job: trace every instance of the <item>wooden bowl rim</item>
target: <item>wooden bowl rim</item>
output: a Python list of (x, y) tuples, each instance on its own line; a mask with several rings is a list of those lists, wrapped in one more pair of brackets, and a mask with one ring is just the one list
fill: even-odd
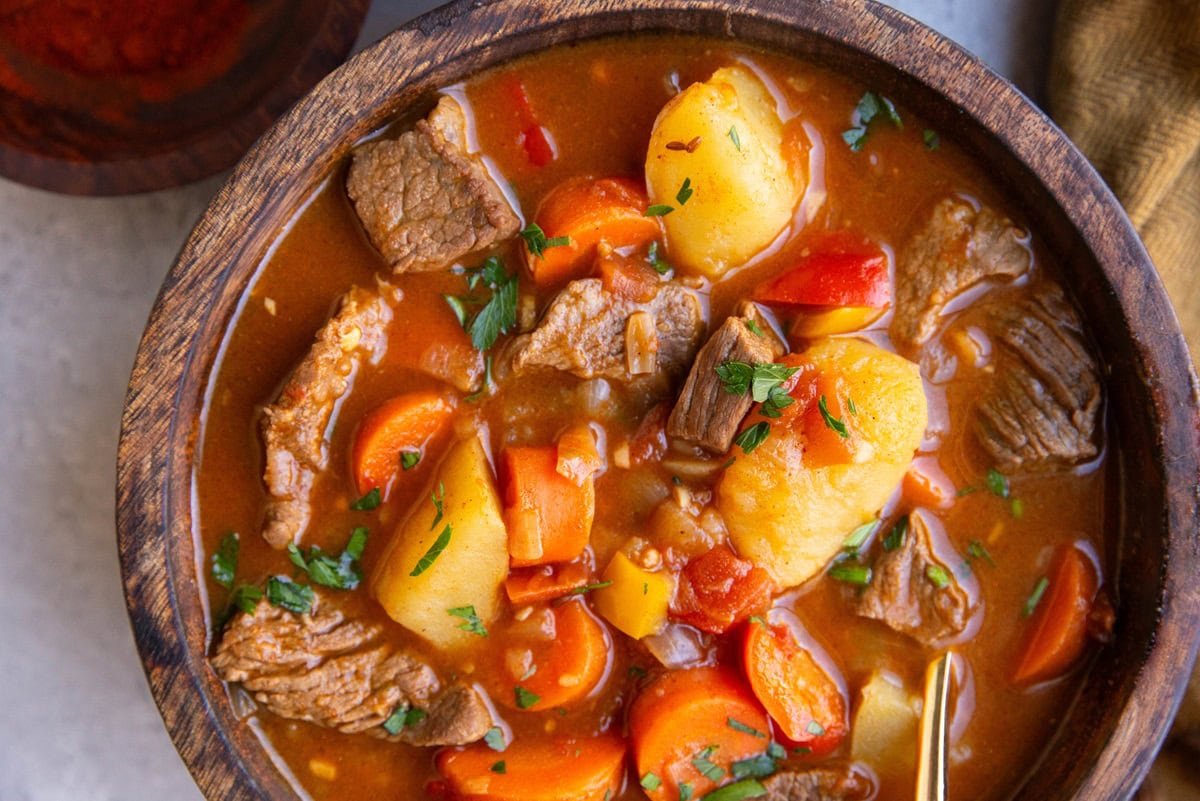
[[(254, 272), (253, 264), (277, 229), (255, 228), (256, 217), (281, 222), (323, 180), (356, 140), (438, 85), (437, 76), (460, 74), (567, 39), (592, 24), (582, 37), (673, 30), (733, 35), (780, 25), (889, 66), (944, 98), (1003, 144), (1039, 181), (1090, 250), (1121, 313), (1119, 336), (1130, 338), (1134, 363), (1125, 366), (1149, 395), (1146, 413), (1159, 440), (1150, 447), (1163, 474), (1165, 507), (1162, 511), (1165, 555), (1159, 588), (1158, 647), (1148, 649), (1128, 701), (1137, 718), (1101, 744), (1097, 762), (1081, 769), (1076, 787), (1057, 790), (1079, 798), (1129, 798), (1150, 764), (1127, 764), (1131, 737), (1157, 748), (1164, 736), (1195, 656), (1200, 627), (1200, 591), (1187, 583), (1200, 567), (1193, 541), (1200, 504), (1200, 409), (1196, 376), (1171, 306), (1146, 252), (1119, 204), (1086, 160), (1047, 118), (1006, 81), (952, 42), (895, 10), (868, 0), (757, 0), (734, 7), (722, 0), (612, 0), (600, 5), (581, 0), (460, 0), (416, 18), (332, 73), (261, 138), (212, 201), (167, 276), (139, 347), (126, 400), (118, 458), (118, 543), (129, 614), (151, 689), (173, 741), (207, 798), (294, 798), (280, 770), (246, 749), (254, 737), (237, 724), (227, 696), (192, 643), (205, 641), (195, 619), (204, 598), (191, 541), (190, 481), (200, 397), (234, 300)], [(358, 118), (345, 100), (366, 91), (368, 112)], [(1168, 708), (1135, 708), (1166, 687)], [(1135, 311), (1157, 321), (1134, 334), (1130, 323)], [(388, 86), (363, 86), (360, 77), (393, 77)], [(331, 128), (336, 134), (330, 141), (317, 138)], [(1121, 767), (1117, 778), (1101, 766)]]
[(87, 196), (118, 196), (181, 186), (213, 175), (234, 165), (266, 129), (286, 110), (346, 58), (358, 36), (371, 0), (329, 0), (320, 25), (302, 55), (283, 78), (230, 118), (183, 139), (169, 149), (110, 159), (70, 158), (23, 148), (0, 140), (0, 176), (31, 187), (63, 194)]

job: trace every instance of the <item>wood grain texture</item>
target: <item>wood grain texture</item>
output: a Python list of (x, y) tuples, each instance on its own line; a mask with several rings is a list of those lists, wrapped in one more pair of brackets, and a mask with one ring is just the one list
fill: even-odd
[(347, 57), (360, 29), (371, 0), (272, 0), (276, 9), (272, 18), (247, 41), (243, 57), (210, 86), (175, 100), (144, 104), (125, 119), (109, 115), (101, 122), (81, 110), (54, 107), (0, 90), (0, 175), (31, 186), (72, 195), (120, 195), (173, 187), (210, 176), (233, 165), (278, 116)]
[(1109, 374), (1109, 435), (1122, 480), (1112, 488), (1114, 524), (1107, 537), (1121, 560), (1113, 577), (1118, 603), (1117, 636), (1090, 671), (1057, 741), (1016, 797), (1033, 801), (1128, 799), (1136, 789), (1167, 728), (1197, 648), (1200, 589), (1192, 579), (1200, 566), (1196, 519), (1200, 516), (1200, 414), (1196, 379), (1165, 294), (1133, 229), (1095, 172), (1053, 125), (1012, 87), (953, 44), (891, 9), (860, 0), (760, 0), (735, 6), (716, 0), (473, 0), (462, 0), (417, 19), (332, 74), (263, 136), (213, 201), (171, 270), (147, 327), (131, 378), (118, 459), (118, 538), (130, 613), (152, 690), (181, 755), (209, 799), (288, 799), (296, 797), (245, 725), (239, 725), (224, 690), (204, 662), (208, 642), (191, 533), (190, 480), (202, 397), (223, 333), (265, 250), (294, 209), (338, 166), (354, 142), (407, 110), (427, 108), (436, 88), (528, 51), (578, 38), (657, 31), (683, 31), (739, 39), (811, 58), (851, 74), (907, 105), (986, 164), (1000, 187), (1027, 215), (1075, 293)]

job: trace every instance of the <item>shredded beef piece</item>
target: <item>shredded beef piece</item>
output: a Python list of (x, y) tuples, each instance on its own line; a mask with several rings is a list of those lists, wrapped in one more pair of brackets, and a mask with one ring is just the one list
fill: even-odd
[(513, 339), (508, 352), (514, 373), (521, 374), (536, 368), (551, 368), (566, 371), (582, 378), (602, 377), (625, 380), (631, 377), (626, 341), (628, 326), (645, 322), (647, 314), (651, 317), (656, 341), (652, 346), (658, 372), (675, 375), (690, 363), (704, 328), (704, 311), (697, 294), (674, 283), (663, 283), (650, 301), (640, 302), (606, 291), (598, 277), (571, 281), (552, 301), (536, 330)]
[(898, 258), (896, 267), (895, 314), (891, 328), (892, 337), (899, 343), (913, 347), (920, 346), (936, 332), (942, 311), (954, 297), (984, 280), (998, 278), (1013, 279), (1027, 272), (1032, 261), (1023, 233), (1008, 220), (987, 208), (976, 211), (970, 204), (958, 199), (945, 199), (937, 205), (925, 227), (911, 239)]
[(781, 771), (761, 781), (767, 792), (761, 797), (761, 801), (864, 801), (872, 796), (875, 788), (867, 777), (851, 768), (840, 766)]
[(265, 482), (269, 497), (262, 536), (273, 547), (282, 548), (299, 537), (307, 526), (310, 516), (310, 495), (315, 475), (327, 466), (326, 435), (335, 406), (350, 387), (352, 377), (361, 363), (380, 359), (386, 346), (386, 329), (393, 312), (384, 294), (355, 287), (342, 298), (339, 310), (319, 331), (312, 348), (290, 377), (275, 403), (264, 408), (261, 429), (266, 448)]
[[(959, 576), (955, 570), (960, 560), (939, 561), (934, 554), (930, 525), (923, 513), (919, 511), (909, 515), (907, 531), (901, 546), (892, 551), (884, 551), (874, 566), (872, 579), (857, 601), (857, 614), (883, 622), (896, 631), (909, 636), (926, 645), (931, 645), (962, 633), (968, 626), (973, 609), (972, 599), (962, 583), (974, 580), (969, 576)], [(941, 588), (929, 577), (929, 567), (943, 570), (949, 584)]]
[(668, 422), (667, 433), (700, 446), (713, 453), (723, 453), (729, 450), (741, 422), (754, 402), (748, 393), (739, 395), (725, 391), (716, 370), (723, 362), (736, 361), (752, 364), (774, 362), (782, 353), (779, 341), (773, 337), (773, 329), (754, 320), (764, 334), (756, 334), (747, 327), (747, 321), (753, 317), (727, 317), (699, 351)]
[(428, 118), (397, 138), (365, 144), (355, 151), (346, 181), (347, 192), (369, 238), (396, 273), (440, 269), (469, 253), (480, 251), (515, 234), (521, 222), (480, 160), (467, 152), (465, 115), (455, 99), (443, 97)]
[[(460, 745), (480, 740), (492, 724), (491, 714), (477, 690), (459, 683), (442, 689), (432, 669), (382, 640), (382, 626), (346, 618), (329, 599), (319, 596), (310, 613), (298, 615), (259, 601), (253, 615), (239, 615), (229, 623), (210, 663), (222, 681), (241, 684), (258, 702), (280, 717), (303, 720), (346, 733), (364, 733), (414, 745)], [(416, 707), (427, 712), (426, 717), (390, 736), (382, 725), (396, 710)]]
[(993, 304), (988, 310), (994, 336), (996, 377), (979, 404), (974, 426), (979, 439), (1000, 470), (1039, 469), (1073, 464), (1095, 457), (1098, 452), (1095, 438), (1102, 397), (1098, 364), (1087, 348), (1080, 319), (1059, 288), (1048, 285), (1019, 303)]

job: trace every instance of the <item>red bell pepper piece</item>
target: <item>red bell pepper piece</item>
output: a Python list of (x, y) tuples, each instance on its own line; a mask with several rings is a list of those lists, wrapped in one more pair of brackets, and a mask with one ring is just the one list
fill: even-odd
[(828, 236), (794, 267), (759, 287), (754, 296), (756, 300), (772, 305), (795, 306), (804, 305), (884, 308), (890, 303), (890, 282), (887, 257), (877, 245), (845, 230)]

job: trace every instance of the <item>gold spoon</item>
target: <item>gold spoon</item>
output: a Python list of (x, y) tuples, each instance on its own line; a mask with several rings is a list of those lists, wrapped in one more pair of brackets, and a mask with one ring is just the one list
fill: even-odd
[(948, 701), (953, 653), (948, 651), (929, 665), (926, 672), (925, 690), (920, 729), (919, 755), (916, 788), (916, 801), (947, 801), (948, 717)]

